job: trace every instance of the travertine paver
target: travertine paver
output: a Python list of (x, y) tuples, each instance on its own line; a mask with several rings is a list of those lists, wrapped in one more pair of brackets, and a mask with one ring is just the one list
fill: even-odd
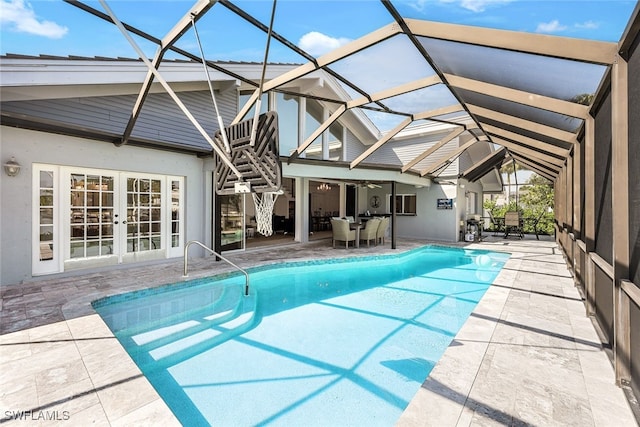
[(553, 243), (521, 241), (512, 244), (497, 240), (473, 246), (499, 250), (510, 250), (513, 255), (436, 366), (396, 425), (405, 426), (637, 426), (636, 421), (621, 389), (615, 386), (613, 370), (591, 322), (585, 315), (584, 305), (562, 258)]
[[(512, 252), (512, 256), (398, 422), (402, 426), (566, 425), (631, 426), (636, 424), (622, 391), (614, 385), (613, 371), (561, 257), (554, 242), (494, 239), (490, 242), (468, 246)], [(42, 417), (55, 417), (66, 426), (180, 425), (174, 416), (150, 385), (91, 306), (91, 301), (105, 296), (182, 281), (182, 260), (149, 265), (49, 279), (2, 287), (0, 302), (0, 415), (4, 425), (52, 425)], [(393, 253), (421, 246), (426, 242), (401, 240), (396, 251), (390, 245), (341, 251), (324, 241), (232, 254), (228, 257), (243, 268), (286, 260)], [(190, 260), (191, 279), (230, 270), (228, 266), (205, 258)]]

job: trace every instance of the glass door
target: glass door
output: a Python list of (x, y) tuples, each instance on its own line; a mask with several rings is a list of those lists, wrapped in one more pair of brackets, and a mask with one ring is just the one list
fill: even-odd
[(83, 259), (95, 257), (114, 258), (118, 251), (117, 242), (114, 238), (114, 220), (116, 208), (114, 194), (115, 174), (91, 173), (84, 173), (72, 172), (70, 176), (70, 207), (68, 221), (69, 231), (69, 249), (68, 260)]
[(126, 172), (90, 169), (41, 164), (34, 164), (32, 183), (33, 189), (33, 227), (32, 271), (34, 275), (48, 274), (77, 269), (106, 266), (122, 263), (183, 256), (185, 232), (184, 225), (184, 177), (136, 174)]
[(244, 194), (233, 194), (217, 196), (221, 198), (221, 231), (222, 229), (221, 242), (222, 250), (224, 251), (240, 249), (244, 249), (245, 245), (244, 234), (245, 223), (244, 216)]
[(163, 234), (163, 214), (165, 201), (163, 196), (165, 180), (161, 177), (144, 175), (132, 175), (124, 174), (121, 179), (122, 195), (126, 208), (125, 215), (122, 221), (123, 228), (127, 232), (122, 232), (120, 237), (123, 241), (122, 262), (126, 262), (161, 258), (165, 258), (165, 238)]

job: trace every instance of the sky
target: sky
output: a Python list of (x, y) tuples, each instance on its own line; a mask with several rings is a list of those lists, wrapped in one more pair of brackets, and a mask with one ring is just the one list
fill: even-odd
[[(582, 0), (578, 1), (556, 0), (397, 0), (392, 3), (404, 17), (528, 32), (618, 42), (637, 2), (624, 0)], [(114, 26), (60, 0), (0, 0), (0, 53), (35, 55), (136, 57), (135, 52)], [(299, 0), (279, 0), (277, 4), (273, 29), (312, 55), (317, 56), (392, 22), (391, 16), (378, 0), (325, 0), (321, 1)], [(197, 25), (207, 59), (262, 62), (266, 35), (249, 27), (220, 5), (216, 5)], [(161, 39), (196, 1), (194, 0), (148, 0), (144, 1), (108, 0), (108, 4), (120, 20)], [(268, 25), (273, 4), (271, 0), (233, 2)], [(273, 44), (269, 60), (281, 62), (303, 62), (302, 58), (280, 45)], [(194, 53), (199, 53), (195, 37), (190, 33), (182, 38), (177, 45)], [(154, 45), (140, 41), (144, 51), (153, 57)], [(98, 1), (84, 1), (97, 9), (103, 10)]]
[[(392, 0), (393, 7), (405, 18), (417, 19), (618, 43), (638, 2), (628, 0)], [(60, 0), (0, 0), (0, 54), (138, 58), (138, 54), (116, 26)], [(274, 31), (309, 54), (316, 57), (394, 22), (391, 14), (379, 0), (280, 0), (275, 4)], [(604, 73), (604, 67), (585, 64), (573, 69), (566, 61), (554, 59), (541, 60), (535, 55), (515, 58), (508, 52), (499, 57), (479, 56), (472, 49), (452, 54), (452, 46), (434, 41), (428, 51), (443, 57), (454, 67), (472, 64), (477, 73), (489, 76), (505, 76), (518, 85), (530, 80), (537, 86), (519, 88), (536, 93), (570, 99), (577, 94), (594, 92)], [(367, 92), (373, 93), (435, 74), (407, 37), (394, 37), (332, 64), (331, 68)], [(221, 4), (215, 4), (196, 24), (200, 44), (191, 28), (174, 45), (200, 58), (200, 45), (207, 60), (263, 62), (267, 38), (265, 33), (249, 24)], [(195, 4), (197, 0), (102, 0), (119, 20), (159, 39), (165, 36)], [(413, 114), (458, 103), (444, 84), (430, 87), (384, 100), (389, 108)], [(234, 0), (233, 3), (266, 25), (270, 22), (273, 0)], [(272, 38), (267, 61), (271, 63), (306, 63), (307, 59)], [(395, 128), (405, 116), (365, 110), (366, 114), (381, 132)], [(154, 56), (158, 45), (133, 35), (137, 45), (150, 59)], [(84, 0), (85, 4), (105, 12), (100, 0)], [(557, 124), (560, 129), (573, 124), (562, 116)], [(185, 59), (182, 55), (168, 52), (164, 59)], [(354, 90), (342, 85), (351, 96), (356, 96)], [(544, 93), (541, 81), (553, 94)]]

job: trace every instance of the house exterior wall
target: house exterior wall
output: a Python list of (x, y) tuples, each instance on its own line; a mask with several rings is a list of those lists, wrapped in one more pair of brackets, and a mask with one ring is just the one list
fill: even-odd
[(205, 211), (206, 205), (206, 178), (205, 161), (194, 155), (176, 153), (130, 146), (117, 147), (113, 144), (66, 136), (2, 126), (0, 136), (0, 158), (4, 162), (13, 155), (22, 167), (18, 177), (9, 177), (3, 174), (0, 183), (0, 284), (11, 284), (32, 278), (32, 164), (38, 163), (154, 174), (185, 176), (185, 241), (193, 239), (207, 241)]
[[(457, 199), (459, 196), (457, 186), (432, 184), (428, 187), (417, 188), (416, 186), (398, 183), (396, 187), (396, 194), (416, 194), (416, 215), (397, 215), (396, 220), (396, 235), (400, 238), (422, 239), (446, 242), (454, 242), (458, 240), (458, 219), (465, 219), (464, 191), (462, 191), (462, 199)], [(386, 184), (381, 188), (367, 189), (360, 198), (366, 205), (360, 212), (367, 210), (374, 214), (389, 214), (388, 198), (391, 192), (390, 185)], [(440, 198), (454, 199), (454, 208), (450, 210), (436, 208)], [(379, 196), (384, 202), (382, 206), (376, 210), (368, 206), (368, 200), (374, 196)], [(462, 204), (457, 202), (463, 200)]]
[(403, 185), (397, 185), (397, 193), (416, 193), (416, 208), (417, 212), (416, 216), (406, 216), (398, 217), (397, 223), (397, 236), (409, 238), (417, 237), (429, 240), (452, 242), (457, 240), (457, 228), (456, 230), (457, 219), (456, 208), (449, 210), (441, 210), (437, 209), (437, 198), (456, 198), (451, 192), (452, 186), (433, 185), (429, 188), (425, 188), (417, 189), (414, 187)]
[(360, 155), (366, 151), (367, 147), (362, 143), (358, 139), (354, 133), (347, 129), (346, 134), (346, 142), (345, 140), (346, 148), (346, 152), (344, 160), (350, 162), (354, 160)]

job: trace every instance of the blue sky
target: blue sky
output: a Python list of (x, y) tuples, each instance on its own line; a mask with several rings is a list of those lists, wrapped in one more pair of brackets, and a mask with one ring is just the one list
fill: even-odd
[[(461, 24), (608, 41), (619, 41), (637, 2), (623, 0), (585, 1), (543, 0), (401, 0), (392, 2), (402, 15), (406, 17)], [(135, 53), (114, 26), (59, 0), (0, 0), (1, 33), (0, 53), (95, 56), (113, 56), (136, 57)], [(312, 1), (292, 0), (279, 0), (277, 6), (274, 29), (308, 52), (317, 56), (393, 21), (385, 8), (376, 0), (343, 1), (337, 0)], [(264, 53), (265, 35), (241, 23), (238, 19), (218, 4), (197, 24), (206, 55), (210, 59), (252, 61), (261, 61)], [(160, 38), (184, 15), (195, 2), (190, 0), (168, 1), (150, 1), (109, 0), (108, 3), (119, 19)], [(273, 4), (270, 0), (236, 1), (235, 3), (267, 24)], [(302, 62), (301, 58), (274, 43), (269, 60), (285, 62)], [(197, 54), (197, 47), (193, 34), (187, 34), (177, 45)], [(152, 56), (156, 46), (141, 42), (145, 52)], [(86, 1), (94, 7), (103, 10), (98, 1)]]

